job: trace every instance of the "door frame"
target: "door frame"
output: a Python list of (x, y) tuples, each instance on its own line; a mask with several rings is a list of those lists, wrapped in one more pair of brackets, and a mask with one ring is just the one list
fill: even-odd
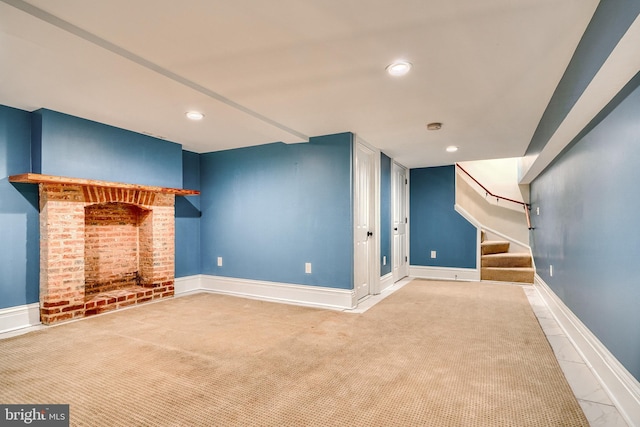
[[(409, 229), (410, 225), (409, 210), (409, 169), (403, 165), (393, 160), (391, 167), (391, 186), (392, 222), (391, 227), (393, 228), (393, 216), (395, 211), (395, 205), (397, 201), (396, 192), (396, 187), (395, 182), (396, 178), (395, 169), (400, 168), (404, 171), (405, 179), (404, 192), (405, 216), (407, 219), (405, 225), (405, 245), (404, 252), (407, 258), (404, 268), (399, 273), (397, 278), (394, 273), (393, 278), (394, 283), (409, 275), (409, 262), (410, 258), (409, 249), (410, 248), (409, 239), (410, 234)], [(391, 244), (392, 275), (395, 270), (393, 263), (395, 259), (394, 252), (395, 245)], [(393, 237), (393, 229), (391, 231)]]
[(352, 177), (353, 223), (353, 248), (354, 254), (353, 259), (354, 307), (357, 303), (356, 290), (355, 288), (356, 280), (355, 276), (357, 269), (355, 254), (357, 242), (356, 239), (356, 231), (357, 205), (355, 202), (355, 189), (357, 185), (356, 157), (358, 145), (359, 145), (373, 153), (373, 175), (372, 202), (373, 206), (370, 207), (374, 219), (373, 224), (373, 234), (371, 243), (368, 272), (369, 276), (369, 295), (376, 295), (380, 293), (380, 187), (380, 150), (368, 143), (355, 134), (353, 145)]

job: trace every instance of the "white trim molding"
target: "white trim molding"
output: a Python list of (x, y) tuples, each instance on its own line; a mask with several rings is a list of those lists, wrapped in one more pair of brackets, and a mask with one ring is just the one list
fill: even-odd
[(202, 275), (194, 275), (174, 279), (174, 292), (175, 296), (181, 296), (193, 293), (201, 292), (202, 288), (201, 279)]
[(457, 204), (454, 205), (454, 210), (464, 217), (468, 221), (473, 225), (480, 229), (484, 230), (490, 233), (494, 234), (502, 239), (521, 247), (526, 250), (530, 250), (530, 246), (525, 243), (512, 238), (490, 227), (488, 227), (479, 222), (477, 219), (470, 214), (464, 208)]
[(480, 281), (480, 269), (462, 268), (435, 267), (410, 265), (409, 272), (410, 277), (417, 278), (440, 280), (451, 280), (474, 281)]
[(38, 325), (40, 324), (40, 311), (39, 302), (30, 304), (0, 309), (0, 334)]
[(540, 276), (535, 274), (534, 287), (547, 305), (554, 317), (585, 362), (591, 369), (621, 414), (630, 426), (639, 425), (640, 415), (640, 384), (564, 303), (543, 280)]
[(225, 294), (251, 298), (309, 306), (336, 309), (351, 309), (357, 306), (356, 296), (354, 290), (272, 282), (218, 276), (200, 275), (201, 290), (209, 292)]
[(512, 238), (490, 227), (487, 227), (482, 224), (466, 210), (458, 204), (455, 204), (453, 209), (457, 212), (473, 225), (477, 228), (477, 240), (478, 244), (477, 253), (477, 265), (481, 265), (481, 260), (482, 256), (481, 251), (481, 233), (483, 229), (485, 231), (490, 235), (497, 237), (509, 242), (513, 245), (517, 246), (519, 250), (523, 251), (531, 255), (532, 266), (535, 270), (535, 261), (532, 252), (531, 247), (525, 243)]
[[(324, 308), (345, 310), (355, 308), (357, 304), (354, 290), (323, 287), (308, 285), (291, 284), (207, 275), (195, 275), (174, 279), (174, 291), (176, 297), (203, 292), (217, 293), (277, 302)], [(0, 309), (0, 333), (6, 333), (21, 329), (40, 325), (40, 310), (39, 303)], [(387, 280), (385, 275), (385, 285)]]
[(392, 272), (380, 277), (379, 281), (380, 285), (380, 293), (384, 292), (386, 289), (390, 288), (394, 285), (393, 274)]

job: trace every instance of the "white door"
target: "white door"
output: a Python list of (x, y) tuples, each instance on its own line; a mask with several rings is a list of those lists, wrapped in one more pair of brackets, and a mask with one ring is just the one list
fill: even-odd
[(395, 283), (408, 275), (407, 228), (407, 177), (406, 169), (394, 162), (392, 173), (392, 224), (393, 230), (392, 265), (393, 279)]
[(375, 189), (374, 174), (375, 160), (373, 151), (357, 142), (355, 157), (354, 202), (354, 237), (355, 241), (354, 268), (354, 277), (356, 297), (358, 300), (370, 294), (372, 281), (371, 266), (375, 260), (374, 253), (374, 241), (373, 234), (375, 227), (374, 193)]

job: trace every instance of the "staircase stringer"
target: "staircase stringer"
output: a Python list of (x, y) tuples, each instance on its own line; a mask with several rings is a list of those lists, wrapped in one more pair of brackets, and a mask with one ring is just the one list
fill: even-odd
[[(535, 270), (535, 260), (532, 253), (531, 247), (527, 244), (510, 237), (496, 230), (486, 226), (478, 221), (475, 217), (468, 213), (464, 208), (457, 204), (455, 204), (454, 209), (469, 222), (477, 228), (477, 264), (479, 269), (481, 265), (481, 233), (483, 229), (486, 232), (487, 240), (499, 240), (508, 241), (510, 244), (509, 252), (527, 252), (531, 257), (532, 265)], [(513, 250), (515, 246), (519, 250)]]

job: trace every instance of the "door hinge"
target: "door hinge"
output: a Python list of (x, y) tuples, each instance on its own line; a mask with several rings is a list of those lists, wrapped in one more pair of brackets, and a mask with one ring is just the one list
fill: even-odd
[(405, 185), (409, 184), (408, 183), (408, 179), (406, 177), (405, 179)]
[(405, 256), (405, 262), (408, 262), (408, 258), (409, 257)]
[(405, 217), (405, 224), (409, 223), (408, 222), (408, 218)]

